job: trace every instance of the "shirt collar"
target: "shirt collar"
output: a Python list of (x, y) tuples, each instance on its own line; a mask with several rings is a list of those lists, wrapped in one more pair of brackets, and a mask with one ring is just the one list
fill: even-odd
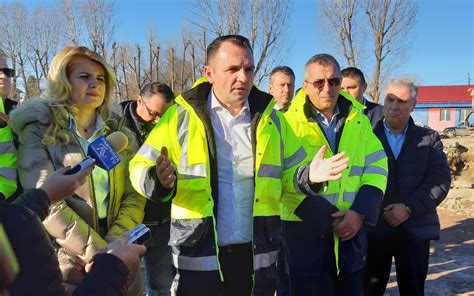
[[(315, 118), (316, 119), (327, 120), (327, 118), (312, 104), (310, 104), (311, 109), (311, 113)], [(331, 122), (333, 118), (337, 118), (338, 115), (339, 117), (340, 111), (338, 105), (336, 105), (333, 116), (330, 121), (329, 119), (328, 122)]]
[[(225, 110), (227, 111), (218, 100), (214, 93), (213, 88), (212, 88), (210, 94), (209, 92), (208, 106), (209, 110), (212, 110), (216, 112), (221, 110)], [(250, 109), (249, 107), (248, 98), (244, 101), (244, 105), (242, 109), (239, 113), (239, 114), (234, 117), (236, 117), (242, 114), (246, 114), (249, 110)]]
[(388, 125), (387, 126), (386, 119), (384, 119), (383, 122), (384, 127), (385, 131), (389, 133), (389, 135), (395, 136), (406, 135), (406, 134), (408, 127), (408, 123), (405, 127), (400, 133), (394, 133)]

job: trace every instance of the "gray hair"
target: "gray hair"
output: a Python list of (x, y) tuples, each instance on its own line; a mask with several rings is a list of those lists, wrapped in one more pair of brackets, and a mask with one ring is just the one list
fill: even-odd
[(327, 54), (317, 54), (312, 57), (306, 62), (305, 67), (305, 80), (306, 78), (308, 65), (309, 66), (313, 64), (318, 64), (323, 66), (334, 65), (337, 69), (340, 74), (341, 70), (341, 69), (339, 64), (335, 58), (331, 55)]
[(408, 88), (410, 92), (410, 99), (416, 101), (418, 94), (418, 88), (414, 83), (412, 80), (405, 78), (395, 78), (391, 80), (390, 80), (387, 86), (387, 88), (390, 86), (404, 86)]

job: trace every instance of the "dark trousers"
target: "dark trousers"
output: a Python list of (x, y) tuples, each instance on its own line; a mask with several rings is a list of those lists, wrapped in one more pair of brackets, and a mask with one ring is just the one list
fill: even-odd
[(316, 277), (312, 276), (304, 277), (291, 277), (291, 296), (308, 296), (313, 295), (317, 296), (322, 295), (326, 296), (336, 295), (344, 296), (348, 295), (355, 296), (364, 295), (364, 289), (363, 285), (364, 281), (364, 269), (362, 269), (352, 273), (346, 273), (342, 272), (338, 275), (334, 272), (329, 271)]
[(222, 247), (218, 247), (220, 251), (219, 256), (224, 279), (224, 296), (233, 296), (231, 295), (240, 296), (251, 295), (253, 283), (253, 257), (252, 246), (251, 242), (246, 244), (236, 244)]
[(393, 256), (395, 258), (396, 272), (398, 286), (400, 295), (424, 295), (424, 285), (428, 270), (429, 256), (429, 241), (414, 242), (402, 228), (394, 232), (382, 237), (369, 232), (369, 243), (368, 260), (366, 276), (366, 283), (367, 295), (383, 295), (390, 275)]
[(278, 254), (278, 260), (276, 265), (277, 269), (277, 291), (276, 295), (279, 296), (290, 296), (290, 289), (289, 272), (287, 264), (286, 259), (284, 248), (284, 243), (282, 242), (280, 250)]
[(217, 296), (244, 296), (251, 295), (253, 284), (253, 256), (251, 243), (245, 244), (237, 244), (221, 247), (219, 247), (219, 259), (224, 281), (225, 282), (221, 282), (218, 271), (191, 271), (178, 269), (177, 274), (174, 280), (173, 286), (178, 296), (198, 296), (202, 295)]
[(170, 222), (169, 222), (158, 225), (152, 225), (148, 226), (151, 231), (151, 239), (146, 243), (147, 251), (144, 256), (146, 277), (148, 286), (147, 288), (149, 296), (154, 296), (158, 295), (162, 296), (171, 294), (170, 289), (175, 273), (172, 261), (172, 255), (170, 246), (167, 245), (170, 238)]

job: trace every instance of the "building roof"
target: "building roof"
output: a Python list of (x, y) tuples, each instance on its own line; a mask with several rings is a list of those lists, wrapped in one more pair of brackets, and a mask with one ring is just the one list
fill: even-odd
[(420, 103), (438, 103), (442, 102), (457, 103), (471, 103), (473, 99), (471, 97), (468, 91), (469, 88), (474, 88), (474, 85), (452, 85), (448, 86), (418, 86), (418, 92), (419, 90), (417, 101)]

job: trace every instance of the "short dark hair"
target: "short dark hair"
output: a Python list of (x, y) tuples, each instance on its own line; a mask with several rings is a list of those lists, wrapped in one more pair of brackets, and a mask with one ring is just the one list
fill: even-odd
[(147, 98), (151, 97), (153, 95), (157, 94), (161, 94), (163, 95), (166, 102), (168, 103), (173, 101), (175, 96), (172, 90), (168, 85), (164, 83), (159, 81), (155, 81), (155, 82), (150, 83), (143, 86), (140, 92), (140, 96)]
[(305, 65), (305, 77), (306, 75), (306, 70), (308, 66), (316, 63), (317, 64), (325, 66), (331, 64), (336, 66), (340, 73), (340, 66), (336, 59), (331, 55), (327, 54), (318, 54), (316, 55), (315, 55), (308, 60)]
[(348, 67), (344, 69), (341, 72), (342, 77), (353, 78), (358, 78), (362, 84), (366, 84), (365, 76), (361, 70), (355, 67)]
[(253, 55), (253, 51), (250, 44), (250, 43), (248, 39), (240, 35), (222, 35), (224, 36), (220, 36), (215, 39), (208, 45), (206, 55), (206, 63), (209, 64), (209, 62), (218, 50), (222, 44), (222, 43), (226, 42), (230, 42), (233, 44), (243, 48), (249, 48)]
[(293, 77), (293, 79), (295, 79), (295, 75), (293, 71), (290, 67), (286, 66), (278, 66), (274, 68), (273, 68), (270, 74), (270, 79), (271, 79), (273, 75), (280, 72)]

